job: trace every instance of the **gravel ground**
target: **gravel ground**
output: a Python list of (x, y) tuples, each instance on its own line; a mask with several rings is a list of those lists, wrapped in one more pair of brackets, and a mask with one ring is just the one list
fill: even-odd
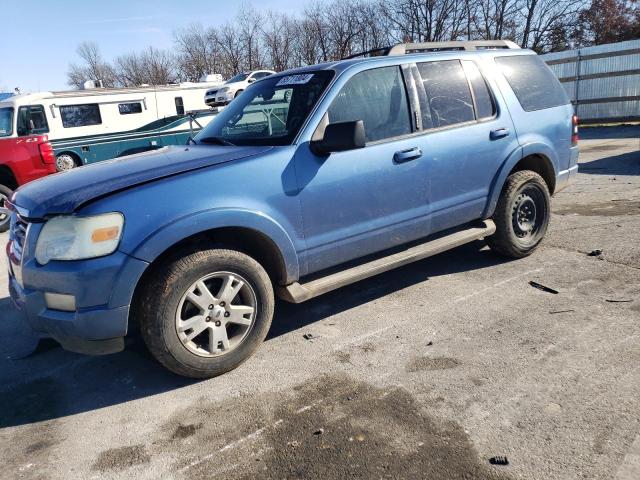
[[(11, 309), (4, 276), (0, 282), (0, 478), (52, 479), (91, 478), (183, 479), (200, 478), (319, 478), (542, 479), (609, 478), (628, 480), (640, 478), (640, 127), (582, 130), (580, 173), (576, 183), (555, 197), (552, 224), (544, 245), (534, 256), (518, 261), (503, 261), (478, 242), (340, 290), (300, 305), (278, 304), (271, 335), (256, 355), (237, 370), (209, 381), (190, 381), (168, 374), (151, 359), (137, 339), (130, 339), (126, 352), (104, 357), (88, 357), (65, 352), (50, 343), (42, 343), (37, 354), (16, 360), (31, 344), (16, 312)], [(489, 457), (507, 456), (509, 465), (491, 466)], [(532, 280), (559, 291), (553, 294), (530, 287)], [(597, 248), (603, 250), (600, 256), (586, 255)], [(312, 341), (303, 339), (305, 332), (318, 337)]]

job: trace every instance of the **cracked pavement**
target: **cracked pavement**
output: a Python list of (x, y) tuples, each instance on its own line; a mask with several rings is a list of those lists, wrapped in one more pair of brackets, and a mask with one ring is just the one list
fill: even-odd
[[(589, 478), (640, 479), (640, 144), (640, 126), (583, 130), (578, 181), (554, 198), (551, 226), (542, 248), (531, 257), (509, 262), (494, 256), (480, 241), (339, 290), (297, 306), (279, 302), (270, 337), (254, 356), (236, 371), (208, 381), (185, 380), (168, 373), (151, 359), (138, 339), (131, 339), (125, 352), (100, 358), (70, 354), (49, 343), (37, 353), (24, 359), (10, 359), (29, 349), (30, 339), (8, 299), (5, 275), (0, 280), (0, 479), (44, 479), (97, 478), (180, 479), (201, 478), (413, 478), (560, 479)], [(489, 465), (489, 457), (507, 456), (507, 466)], [(559, 291), (552, 294), (530, 287), (531, 280)], [(302, 338), (307, 332), (314, 335), (313, 341)], [(586, 255), (599, 248), (601, 255)]]

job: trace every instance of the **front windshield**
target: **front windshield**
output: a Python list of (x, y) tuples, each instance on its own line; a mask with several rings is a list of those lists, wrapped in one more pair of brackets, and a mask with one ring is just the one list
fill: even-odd
[(320, 71), (301, 74), (272, 77), (268, 77), (251, 85), (216, 116), (194, 139), (199, 143), (211, 143), (227, 145), (287, 145), (292, 143), (310, 112), (333, 77), (334, 71)]
[(227, 84), (244, 81), (249, 75), (248, 73), (240, 73), (225, 82)]
[(12, 136), (13, 131), (13, 113), (14, 109), (11, 107), (0, 108), (0, 137)]

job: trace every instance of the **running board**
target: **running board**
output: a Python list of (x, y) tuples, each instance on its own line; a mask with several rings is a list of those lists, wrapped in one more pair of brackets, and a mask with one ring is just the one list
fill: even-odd
[(286, 286), (278, 287), (277, 294), (283, 300), (294, 303), (300, 303), (333, 290), (396, 268), (437, 254), (476, 240), (492, 235), (497, 230), (493, 220), (484, 220), (481, 225), (473, 227), (444, 236), (407, 249), (403, 251), (320, 278), (301, 284), (296, 282)]

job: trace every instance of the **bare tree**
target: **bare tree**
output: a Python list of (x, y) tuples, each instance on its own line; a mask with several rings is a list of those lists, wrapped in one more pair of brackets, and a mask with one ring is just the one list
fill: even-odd
[(295, 20), (285, 14), (269, 11), (265, 17), (265, 26), (262, 30), (262, 39), (268, 65), (276, 71), (281, 71), (298, 65), (295, 60), (294, 49), (296, 46), (296, 38), (299, 32)]
[(76, 51), (83, 62), (83, 65), (71, 64), (67, 75), (68, 79), (68, 84), (77, 88), (81, 88), (86, 80), (101, 81), (104, 87), (112, 87), (116, 85), (117, 81), (117, 76), (112, 66), (105, 62), (102, 57), (97, 42), (81, 42)]
[(220, 62), (217, 46), (215, 30), (207, 31), (199, 24), (194, 24), (178, 30), (174, 33), (174, 42), (177, 51), (176, 62), (180, 78), (190, 81), (197, 81), (207, 74), (216, 72)]
[(557, 34), (557, 30), (560, 25), (564, 25), (565, 28), (572, 27), (576, 24), (578, 13), (583, 5), (583, 0), (524, 0), (521, 10), (521, 14), (524, 19), (520, 43), (523, 48), (530, 48), (542, 52), (548, 50), (552, 41), (552, 34)]
[(262, 15), (248, 4), (244, 4), (240, 8), (236, 21), (240, 37), (241, 44), (244, 52), (243, 59), (243, 68), (247, 70), (252, 70), (262, 67), (261, 48), (260, 38), (262, 29), (261, 30)]
[(96, 42), (82, 42), (76, 51), (82, 62), (70, 64), (67, 75), (69, 84), (80, 89), (86, 80), (101, 80), (105, 86), (159, 84), (181, 80), (198, 81), (208, 73), (219, 73), (228, 78), (242, 71), (266, 67), (277, 70), (335, 60), (352, 54), (406, 41), (424, 42), (463, 39), (512, 39), (524, 47), (543, 52), (565, 48), (573, 41), (583, 45), (634, 38), (640, 35), (640, 0), (314, 0), (298, 15), (275, 11), (261, 12), (246, 4), (241, 6), (235, 19), (220, 26), (189, 25), (174, 31), (175, 56), (152, 47), (117, 57), (112, 65), (103, 60)]

